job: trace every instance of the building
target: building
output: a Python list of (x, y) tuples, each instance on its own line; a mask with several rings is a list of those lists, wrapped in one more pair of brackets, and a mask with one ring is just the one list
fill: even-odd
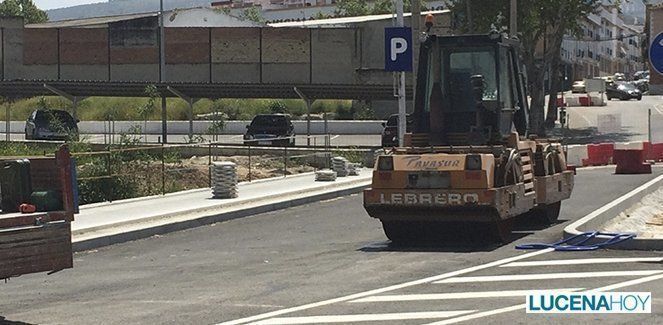
[(602, 5), (597, 12), (589, 15), (582, 21), (579, 35), (566, 35), (562, 43), (561, 56), (565, 65), (566, 79), (569, 83), (574, 80), (611, 75), (618, 73), (623, 73), (628, 76), (632, 76), (635, 72), (644, 69), (644, 63), (641, 50), (643, 38), (643, 26), (627, 24), (616, 6), (612, 5)]

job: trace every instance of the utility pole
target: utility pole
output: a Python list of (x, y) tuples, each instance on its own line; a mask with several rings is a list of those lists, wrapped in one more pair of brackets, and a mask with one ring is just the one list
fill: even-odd
[[(412, 83), (413, 94), (417, 93), (416, 92), (417, 71), (418, 63), (418, 58), (420, 43), (419, 39), (421, 34), (421, 7), (420, 0), (411, 0), (411, 24), (413, 35), (412, 40), (413, 60)], [(415, 99), (413, 97), (412, 101), (413, 103)]]
[[(406, 72), (402, 71), (397, 73), (399, 74), (398, 95), (399, 108), (398, 115), (398, 131), (399, 147), (404, 147), (404, 138), (406, 130), (406, 101), (405, 92), (406, 94), (405, 85), (405, 73)], [(396, 11), (397, 15), (396, 19), (397, 27), (404, 27), (403, 8), (403, 0), (396, 0)]]
[[(164, 83), (166, 81), (165, 46), (165, 34), (164, 17), (164, 13), (163, 0), (160, 0), (159, 21), (160, 52), (160, 74), (159, 79), (160, 83)], [(165, 94), (161, 94), (162, 110), (161, 114), (162, 116), (162, 143), (168, 143), (167, 136), (168, 135), (167, 128), (167, 102)]]
[(160, 37), (160, 82), (166, 82), (165, 59), (165, 34), (164, 17), (164, 13), (163, 0), (160, 0), (159, 23), (160, 33), (159, 31)]
[(509, 34), (513, 37), (517, 36), (517, 0), (511, 0), (510, 11), (510, 27)]

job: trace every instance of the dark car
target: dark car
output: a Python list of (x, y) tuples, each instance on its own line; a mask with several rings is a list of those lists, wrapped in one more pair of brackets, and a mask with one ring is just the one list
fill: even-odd
[[(394, 147), (398, 146), (398, 114), (392, 114), (387, 120), (387, 122), (382, 124), (384, 128), (382, 134), (382, 147)], [(406, 132), (409, 132), (412, 124), (412, 119), (409, 113), (406, 116), (407, 123), (406, 126)]]
[(628, 100), (633, 99), (642, 100), (642, 92), (638, 89), (636, 87), (633, 83), (623, 82), (617, 82), (612, 85), (607, 87), (606, 88), (606, 94), (609, 101), (613, 98), (617, 98), (621, 100)]
[(244, 144), (251, 145), (264, 145), (287, 146), (293, 146), (295, 143), (295, 136), (294, 127), (288, 115), (282, 114), (264, 114), (262, 115), (257, 115), (247, 127), (247, 131), (244, 137)]
[(76, 120), (67, 112), (62, 110), (44, 109), (39, 109), (34, 111), (27, 119), (25, 129), (25, 136), (26, 140), (78, 140), (79, 132)]

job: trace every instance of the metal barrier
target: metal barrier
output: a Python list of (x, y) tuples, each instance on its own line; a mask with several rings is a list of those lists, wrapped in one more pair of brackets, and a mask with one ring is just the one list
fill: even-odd
[[(71, 155), (77, 160), (77, 170), (80, 192), (81, 204), (118, 200), (155, 195), (162, 195), (173, 192), (211, 186), (212, 177), (209, 167), (215, 161), (233, 161), (237, 166), (241, 181), (253, 181), (257, 179), (288, 175), (328, 168), (331, 166), (330, 159), (336, 155), (344, 156), (352, 161), (365, 163), (372, 150), (364, 149), (334, 149), (329, 144), (330, 134), (320, 141), (321, 145), (316, 141), (314, 146), (278, 146), (268, 147), (251, 145), (258, 140), (250, 140), (244, 145), (217, 143), (213, 142), (177, 145), (143, 145), (139, 142), (128, 142), (125, 138), (116, 145), (110, 145), (103, 151), (78, 152)], [(292, 138), (274, 138), (275, 142)]]

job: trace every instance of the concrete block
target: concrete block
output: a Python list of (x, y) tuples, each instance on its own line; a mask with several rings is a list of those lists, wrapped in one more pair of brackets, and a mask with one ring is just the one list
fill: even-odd
[(309, 30), (304, 28), (264, 28), (262, 42), (262, 59), (264, 63), (306, 63), (310, 62), (310, 47)]
[(309, 63), (271, 63), (269, 64), (263, 64), (263, 83), (306, 83), (310, 82)]
[(212, 28), (212, 63), (260, 63), (260, 34), (261, 36), (260, 28)]
[(168, 81), (185, 82), (209, 82), (210, 77), (209, 64), (179, 64), (175, 65), (166, 65), (166, 78)]
[(644, 150), (644, 146), (643, 142), (630, 142), (626, 143), (615, 143), (615, 150)]
[(22, 74), (25, 79), (31, 79), (54, 80), (58, 80), (58, 69), (57, 65), (26, 65), (22, 67)]
[(4, 57), (2, 58), (4, 63), (4, 74), (3, 78), (7, 80), (25, 79), (23, 75), (23, 28), (9, 28), (3, 30), (4, 43), (2, 50)]
[(216, 83), (260, 83), (260, 63), (217, 63), (212, 65), (212, 80)]
[(343, 84), (350, 84), (354, 82), (355, 76), (354, 69), (358, 66), (355, 48), (355, 29), (320, 29), (312, 31), (311, 42), (312, 53), (313, 83), (330, 84), (340, 83)]
[(159, 78), (159, 64), (112, 64), (111, 67), (111, 80), (116, 81), (151, 81), (158, 82)]
[(108, 80), (108, 65), (61, 65), (61, 74), (60, 79), (63, 80)]
[(579, 98), (574, 96), (567, 96), (569, 97), (565, 97), (565, 102), (566, 102), (568, 107), (574, 107), (581, 106), (580, 103)]
[(568, 147), (567, 156), (567, 164), (572, 165), (579, 166), (583, 166), (583, 160), (588, 160), (588, 151), (586, 145), (572, 145)]

